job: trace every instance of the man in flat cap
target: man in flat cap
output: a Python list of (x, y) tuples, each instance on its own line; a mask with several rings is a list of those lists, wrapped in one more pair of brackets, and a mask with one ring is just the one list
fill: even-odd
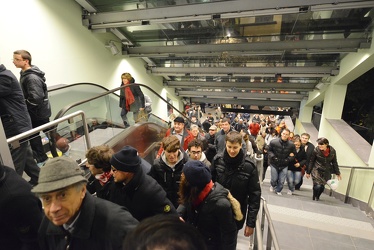
[(86, 186), (87, 180), (83, 177), (82, 172), (78, 165), (73, 159), (66, 157), (49, 159), (41, 169), (38, 184), (31, 191), (36, 194), (41, 199), (45, 215), (39, 229), (39, 241), (41, 249), (51, 249), (55, 250), (64, 249), (88, 249), (92, 250), (97, 249), (121, 249), (122, 245), (123, 239), (131, 229), (135, 228), (138, 222), (126, 209), (108, 201), (93, 197), (86, 191)]
[[(182, 148), (185, 152), (186, 151), (188, 147), (188, 143), (194, 139), (194, 137), (191, 132), (187, 129), (185, 127), (185, 121), (183, 117), (179, 116), (174, 119), (174, 127), (170, 128), (166, 131), (165, 138), (171, 135), (175, 135), (179, 140), (181, 145), (181, 150)], [(160, 158), (162, 153), (164, 149), (162, 145), (161, 146), (156, 157), (156, 158)]]
[(139, 221), (157, 214), (168, 214), (177, 216), (176, 210), (170, 200), (166, 197), (166, 193), (160, 185), (150, 176), (145, 174), (141, 165), (141, 160), (136, 149), (130, 146), (125, 146), (118, 152), (113, 155), (110, 160), (115, 184), (111, 191), (109, 200), (120, 205), (127, 207), (132, 215)]

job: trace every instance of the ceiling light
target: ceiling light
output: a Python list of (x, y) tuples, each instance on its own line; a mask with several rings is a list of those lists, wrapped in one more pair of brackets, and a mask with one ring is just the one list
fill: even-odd
[(120, 52), (116, 45), (115, 45), (114, 41), (110, 41), (104, 46), (107, 48), (109, 48), (112, 54), (112, 55), (116, 55)]

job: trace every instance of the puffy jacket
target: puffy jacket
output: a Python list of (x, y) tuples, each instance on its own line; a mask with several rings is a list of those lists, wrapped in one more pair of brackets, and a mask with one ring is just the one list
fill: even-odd
[(234, 198), (238, 200), (241, 206), (241, 211), (244, 216), (243, 220), (237, 222), (238, 231), (243, 227), (245, 218), (246, 218), (246, 225), (254, 229), (257, 214), (260, 206), (261, 191), (257, 169), (253, 162), (247, 159), (245, 154), (239, 165), (228, 164), (224, 161), (223, 154), (219, 154), (214, 158), (211, 166), (212, 172), (212, 177), (213, 181), (216, 181), (222, 185), (230, 191)]
[(31, 68), (25, 71), (21, 71), (20, 83), (21, 85), (26, 102), (27, 108), (30, 115), (31, 120), (35, 121), (36, 120), (45, 120), (51, 116), (51, 110), (50, 103), (48, 97), (47, 87), (45, 83), (45, 76), (44, 78), (45, 73), (36, 66), (32, 66)]
[(192, 208), (191, 204), (185, 204), (185, 213), (183, 217), (185, 221), (195, 226), (204, 238), (209, 250), (236, 250), (237, 234), (237, 229), (232, 209), (231, 204), (227, 197), (228, 191), (223, 186), (218, 183), (215, 183), (210, 193), (196, 209)]
[(178, 206), (178, 193), (181, 175), (184, 164), (187, 162), (188, 158), (187, 154), (180, 151), (179, 160), (177, 164), (172, 169), (166, 162), (164, 152), (161, 157), (155, 160), (153, 165), (150, 170), (149, 175), (153, 177), (163, 188), (166, 191), (168, 199), (172, 202), (176, 209)]
[(159, 214), (173, 214), (177, 216), (176, 210), (170, 200), (166, 197), (166, 193), (158, 183), (150, 176), (144, 174), (143, 170), (140, 167), (130, 182), (125, 185), (122, 183), (114, 183), (111, 191), (109, 200), (115, 203), (126, 207), (135, 218), (140, 221), (146, 218)]
[(269, 165), (271, 165), (279, 169), (284, 169), (282, 168), (288, 167), (289, 163), (294, 161), (295, 156), (290, 156), (291, 152), (292, 153), (296, 156), (296, 149), (292, 141), (286, 140), (288, 141), (284, 141), (280, 138), (279, 138), (272, 140), (269, 145), (268, 158)]
[(6, 69), (4, 65), (0, 64), (0, 114), (7, 139), (8, 138), (27, 131), (32, 128), (31, 123), (30, 117), (27, 111), (27, 109), (22, 91), (17, 79), (12, 72)]

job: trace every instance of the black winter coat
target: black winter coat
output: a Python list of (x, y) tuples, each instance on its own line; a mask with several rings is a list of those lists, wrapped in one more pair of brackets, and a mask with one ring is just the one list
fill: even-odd
[(101, 199), (93, 197), (87, 192), (81, 206), (79, 217), (75, 223), (75, 228), (73, 232), (69, 233), (61, 226), (56, 226), (45, 217), (42, 222), (39, 232), (39, 241), (41, 249), (52, 250), (61, 250), (65, 249), (74, 250), (80, 250), (84, 249), (95, 250), (122, 250), (122, 246), (123, 240), (129, 231), (136, 227), (138, 222), (125, 208), (111, 202)]
[(227, 199), (228, 191), (223, 186), (218, 183), (215, 183), (211, 191), (208, 195), (197, 208), (193, 208), (191, 204), (184, 204), (185, 210), (185, 214), (182, 216), (186, 222), (191, 224), (196, 227), (203, 237), (209, 250), (235, 250), (237, 241), (237, 229), (230, 201)]
[(140, 221), (146, 218), (159, 214), (169, 214), (177, 216), (176, 210), (170, 200), (166, 196), (166, 192), (162, 188), (152, 177), (145, 175), (141, 168), (136, 172), (132, 180), (128, 184), (118, 183), (114, 184), (110, 193), (110, 198), (109, 200), (115, 203), (126, 207), (135, 218)]
[(341, 175), (340, 174), (340, 172), (337, 160), (336, 151), (332, 146), (327, 146), (330, 148), (330, 152), (328, 156), (324, 156), (323, 152), (318, 148), (320, 147), (315, 147), (313, 154), (311, 156), (307, 170), (307, 174), (312, 174), (313, 183), (325, 185), (327, 180), (331, 179), (331, 174)]
[(4, 65), (0, 64), (0, 114), (3, 125), (5, 132), (7, 138), (14, 136), (32, 129), (30, 116), (29, 115), (27, 109), (22, 91), (17, 79), (12, 72), (6, 69)]
[(148, 174), (156, 180), (162, 187), (167, 193), (167, 197), (173, 204), (176, 209), (178, 205), (178, 197), (179, 199), (178, 193), (180, 181), (181, 176), (184, 165), (188, 160), (188, 156), (184, 152), (183, 159), (178, 162), (175, 166), (173, 172), (173, 169), (167, 165), (161, 157), (155, 160), (153, 166)]
[[(295, 171), (301, 171), (302, 167), (306, 164), (307, 160), (307, 155), (303, 146), (301, 146), (299, 152), (297, 152), (295, 156), (293, 161), (290, 161), (289, 165), (288, 166), (288, 170)], [(300, 163), (300, 167), (296, 167), (293, 165), (297, 163)]]
[(256, 217), (259, 209), (261, 196), (261, 191), (257, 169), (255, 165), (251, 161), (246, 159), (246, 156), (243, 152), (243, 158), (236, 164), (230, 164), (225, 162), (223, 154), (219, 154), (214, 158), (211, 166), (212, 172), (212, 177), (213, 181), (216, 181), (230, 191), (234, 198), (238, 200), (241, 206), (241, 210), (244, 217), (241, 221), (237, 222), (237, 227), (239, 231), (243, 227), (246, 217), (246, 225), (252, 228), (255, 228)]
[(88, 180), (87, 186), (87, 190), (92, 194), (96, 193), (96, 196), (103, 199), (108, 200), (109, 200), (110, 192), (111, 187), (114, 181), (114, 179), (112, 175), (103, 187), (102, 185), (101, 185), (99, 180), (96, 179), (94, 175), (91, 175)]
[(45, 83), (45, 73), (36, 66), (32, 66), (31, 68), (25, 71), (21, 71), (20, 83), (25, 98), (28, 111), (30, 115), (31, 120), (35, 121), (48, 119), (51, 115), (51, 110), (50, 103), (48, 98), (48, 94), (47, 87)]
[(294, 156), (290, 156), (290, 152), (296, 155), (296, 149), (292, 141), (286, 140), (288, 141), (284, 141), (280, 138), (279, 138), (271, 140), (269, 145), (268, 154), (268, 159), (269, 165), (271, 165), (276, 168), (281, 169), (288, 167), (289, 163), (294, 160)]
[(30, 192), (32, 186), (28, 183), (12, 169), (8, 167), (4, 167), (0, 166), (0, 249), (23, 250), (35, 250), (39, 249), (38, 238), (38, 230), (43, 217), (41, 202), (34, 194)]

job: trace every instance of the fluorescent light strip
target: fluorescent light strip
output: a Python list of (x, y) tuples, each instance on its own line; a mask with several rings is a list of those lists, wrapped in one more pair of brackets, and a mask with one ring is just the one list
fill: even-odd
[(311, 6), (311, 11), (326, 11), (333, 10), (348, 9), (367, 8), (374, 8), (374, 1), (363, 1), (361, 2), (343, 3), (330, 4), (326, 4), (322, 5)]

